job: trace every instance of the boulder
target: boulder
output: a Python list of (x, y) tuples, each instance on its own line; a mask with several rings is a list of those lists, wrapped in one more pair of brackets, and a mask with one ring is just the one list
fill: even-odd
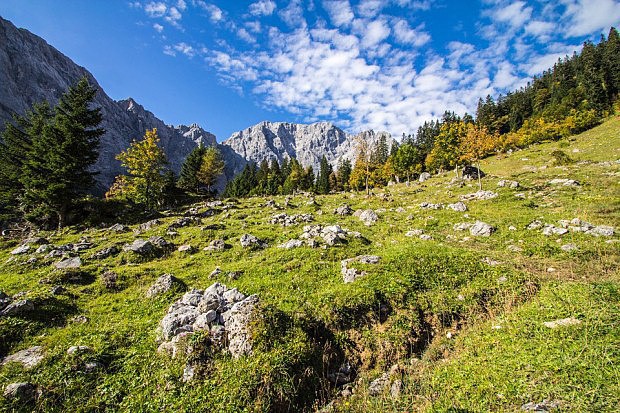
[(99, 260), (107, 258), (111, 256), (116, 255), (120, 252), (119, 248), (116, 246), (112, 246), (103, 249), (97, 252), (92, 257)]
[(444, 205), (440, 203), (436, 204), (428, 202), (423, 202), (418, 206), (423, 209), (429, 209), (436, 210), (443, 209)]
[(130, 228), (122, 224), (118, 223), (117, 223), (106, 229), (109, 231), (118, 233), (122, 233), (130, 231)]
[(587, 234), (597, 236), (604, 236), (609, 237), (613, 236), (615, 232), (614, 227), (608, 226), (597, 226), (593, 228), (584, 232)]
[(390, 380), (388, 372), (384, 373), (378, 378), (372, 381), (369, 386), (368, 391), (369, 395), (373, 397), (379, 396), (382, 393), (390, 386)]
[(13, 255), (19, 255), (24, 254), (30, 251), (31, 248), (30, 245), (20, 245), (20, 246), (14, 249), (10, 252), (12, 256)]
[(303, 241), (295, 239), (292, 239), (280, 245), (279, 244), (278, 248), (287, 249), (297, 248), (303, 246)]
[(139, 225), (139, 232), (142, 232), (147, 231), (161, 224), (161, 221), (158, 219), (154, 219), (149, 221), (148, 221)]
[(75, 345), (70, 347), (67, 350), (67, 354), (73, 356), (82, 354), (91, 353), (94, 351), (91, 347), (82, 345)]
[(148, 290), (145, 297), (151, 298), (164, 293), (168, 292), (176, 286), (180, 287), (180, 288), (184, 287), (183, 282), (178, 279), (171, 274), (162, 274), (156, 281)]
[(471, 226), (470, 230), (470, 234), (473, 236), (489, 236), (495, 231), (494, 227), (488, 224), (481, 221), (477, 221)]
[(177, 251), (181, 253), (185, 253), (190, 254), (194, 253), (196, 250), (193, 246), (186, 244), (178, 247)]
[(359, 218), (365, 225), (370, 226), (375, 223), (376, 223), (378, 219), (378, 215), (371, 209), (360, 211)]
[(337, 215), (344, 216), (353, 214), (353, 210), (351, 208), (348, 204), (343, 204), (334, 210), (334, 214)]
[(500, 180), (497, 185), (499, 187), (508, 187), (512, 189), (516, 189), (520, 187), (520, 186), (519, 182), (510, 180)]
[(154, 245), (150, 241), (139, 239), (135, 239), (132, 244), (128, 244), (123, 247), (123, 251), (127, 251), (132, 252), (139, 255), (147, 255), (153, 253), (155, 249)]
[(550, 185), (554, 185), (573, 186), (580, 186), (580, 184), (578, 181), (571, 179), (561, 178), (558, 178), (548, 181), (549, 186)]
[(365, 276), (366, 272), (357, 269), (349, 266), (354, 263), (371, 264), (376, 264), (380, 261), (380, 257), (372, 255), (362, 255), (347, 259), (341, 261), (341, 273), (343, 277), (343, 281), (346, 283), (350, 283), (354, 281), (358, 278)]
[(424, 172), (420, 174), (419, 178), (419, 182), (424, 182), (429, 179), (431, 178), (431, 177), (430, 173), (426, 172)]
[(29, 312), (34, 311), (35, 307), (33, 302), (27, 299), (23, 299), (25, 300), (21, 300), (13, 302), (7, 306), (0, 312), (0, 316), (13, 316), (22, 315)]
[(4, 365), (11, 362), (16, 363), (22, 364), (27, 369), (34, 367), (42, 361), (44, 357), (43, 351), (43, 347), (39, 346), (35, 346), (30, 348), (22, 350), (8, 356), (3, 359), (1, 364)]
[(164, 252), (168, 251), (172, 251), (174, 248), (174, 244), (171, 243), (164, 239), (163, 237), (159, 236), (153, 236), (148, 239), (150, 243)]
[(266, 243), (255, 236), (250, 234), (245, 234), (241, 236), (240, 241), (242, 247), (244, 248), (259, 249), (266, 248), (267, 244)]
[(67, 257), (54, 264), (54, 268), (61, 270), (71, 270), (80, 268), (82, 265), (82, 261), (80, 257)]
[(252, 295), (241, 301), (235, 304), (231, 309), (227, 315), (225, 323), (225, 327), (228, 334), (228, 348), (234, 359), (244, 355), (248, 355), (252, 353), (252, 347), (250, 331), (249, 327), (255, 313), (259, 300), (257, 295)]
[(467, 205), (460, 201), (455, 203), (447, 205), (447, 208), (458, 212), (466, 212), (467, 210)]
[(210, 242), (208, 246), (203, 249), (206, 251), (222, 251), (229, 247), (225, 242), (224, 240), (220, 239), (215, 239)]
[(35, 399), (38, 395), (37, 388), (33, 384), (26, 382), (20, 382), (18, 383), (12, 383), (7, 385), (3, 393), (4, 397), (8, 400), (13, 400), (18, 401), (22, 403), (27, 403)]
[(478, 192), (472, 193), (460, 196), (460, 200), (462, 201), (479, 200), (487, 200), (492, 199), (498, 196), (497, 192), (483, 190), (479, 190)]

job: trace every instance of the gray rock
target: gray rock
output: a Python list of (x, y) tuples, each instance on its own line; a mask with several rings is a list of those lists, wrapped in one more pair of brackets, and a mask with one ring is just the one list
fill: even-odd
[(53, 295), (60, 295), (65, 294), (67, 293), (67, 289), (60, 285), (57, 285), (51, 288), (50, 292)]
[(118, 223), (113, 225), (107, 229), (109, 231), (118, 233), (122, 233), (130, 231), (130, 228), (122, 224)]
[(159, 236), (153, 236), (148, 239), (148, 240), (151, 244), (163, 251), (172, 251), (174, 248), (174, 244), (171, 243), (164, 239), (163, 237)]
[(492, 199), (498, 196), (497, 192), (483, 190), (479, 190), (478, 192), (472, 193), (460, 196), (460, 200), (462, 201), (479, 200), (487, 200)]
[(83, 368), (83, 372), (89, 374), (95, 373), (101, 371), (105, 369), (105, 366), (101, 363), (97, 361), (91, 361), (93, 362), (88, 362), (84, 364)]
[(520, 186), (519, 182), (510, 180), (500, 180), (497, 185), (499, 187), (508, 187), (512, 189), (516, 189)]
[(424, 182), (429, 179), (431, 178), (431, 177), (430, 173), (426, 172), (424, 172), (420, 174), (419, 178), (419, 182)]
[(139, 232), (142, 232), (150, 230), (160, 225), (161, 225), (161, 221), (158, 219), (155, 219), (148, 221), (139, 225)]
[(553, 185), (574, 186), (580, 186), (580, 184), (578, 181), (571, 179), (560, 178), (556, 178), (549, 181), (548, 184)]
[(343, 281), (346, 283), (350, 283), (354, 281), (358, 278), (365, 276), (366, 272), (357, 269), (349, 266), (354, 263), (371, 264), (376, 264), (380, 261), (380, 257), (372, 255), (362, 255), (347, 259), (341, 261), (341, 273), (343, 277)]
[(177, 307), (177, 308), (165, 315), (160, 324), (162, 335), (165, 340), (169, 340), (176, 335), (184, 331), (189, 331), (194, 329), (190, 328), (200, 314), (195, 307), (187, 305)]
[(196, 374), (196, 367), (190, 364), (187, 364), (183, 370), (182, 381), (186, 383), (190, 382), (194, 379)]
[(185, 293), (181, 299), (181, 303), (187, 305), (195, 307), (201, 302), (204, 296), (204, 292), (201, 290), (193, 289)]
[(383, 373), (380, 377), (372, 381), (369, 386), (368, 391), (369, 395), (373, 397), (379, 396), (382, 393), (389, 387), (390, 383), (389, 373)]
[(495, 231), (494, 227), (488, 224), (481, 221), (476, 221), (472, 227), (470, 229), (470, 234), (473, 236), (489, 236)]
[(433, 240), (432, 236), (427, 234), (423, 234), (419, 236), (420, 239), (426, 241)]
[(458, 212), (463, 212), (467, 211), (467, 207), (464, 203), (459, 201), (459, 202), (451, 204), (448, 204), (447, 207), (448, 208)]
[(280, 245), (279, 244), (278, 248), (287, 249), (297, 248), (303, 246), (303, 241), (295, 239), (292, 239)]
[(540, 228), (544, 225), (542, 221), (538, 220), (533, 220), (526, 228), (526, 229), (531, 230), (539, 229)]
[(21, 364), (28, 369), (34, 367), (40, 363), (44, 359), (43, 347), (39, 346), (35, 346), (30, 348), (22, 350), (8, 356), (3, 359), (1, 364), (4, 365), (12, 362)]
[(7, 306), (0, 312), (0, 316), (13, 316), (22, 315), (26, 313), (34, 311), (35, 307), (33, 302), (27, 299), (23, 299), (25, 300), (21, 300), (13, 302)]
[(424, 234), (424, 230), (420, 229), (414, 229), (416, 230), (411, 230), (405, 233), (405, 236), (408, 237), (420, 236)]
[(236, 303), (244, 300), (247, 297), (242, 293), (240, 292), (235, 288), (228, 290), (223, 293), (222, 296), (228, 303)]
[(390, 389), (390, 393), (392, 397), (392, 398), (397, 399), (399, 398), (402, 390), (402, 386), (403, 384), (401, 380), (395, 380), (392, 384)]
[(597, 226), (587, 231), (586, 232), (585, 230), (586, 234), (597, 236), (604, 236), (609, 237), (613, 236), (615, 232), (614, 227), (608, 226)]
[(218, 310), (222, 305), (222, 295), (212, 292), (205, 292), (197, 306), (199, 311), (202, 313), (205, 313), (212, 310)]
[(542, 231), (543, 235), (547, 236), (556, 235), (563, 235), (567, 233), (568, 233), (568, 229), (564, 228), (559, 228), (549, 224), (548, 224), (546, 225), (545, 225)]
[(147, 290), (146, 297), (151, 298), (157, 295), (165, 293), (169, 291), (176, 286), (183, 287), (183, 283), (179, 279), (175, 277), (171, 274), (164, 274), (159, 277), (153, 285)]
[(378, 219), (378, 215), (373, 210), (370, 209), (366, 210), (360, 211), (359, 218), (365, 225), (370, 226), (375, 223), (376, 223)]
[(250, 324), (255, 314), (259, 300), (257, 295), (252, 295), (241, 301), (235, 304), (231, 309), (225, 325), (228, 335), (228, 349), (234, 358), (239, 358), (240, 356), (247, 355), (252, 353), (252, 344), (251, 339)]
[(556, 401), (549, 401), (545, 399), (541, 403), (531, 402), (521, 405), (521, 410), (525, 411), (540, 412), (547, 412), (560, 407), (560, 402)]
[(14, 249), (10, 252), (12, 256), (13, 255), (19, 255), (24, 254), (30, 251), (31, 248), (30, 245), (20, 245), (20, 246)]
[(428, 202), (423, 202), (418, 206), (423, 209), (427, 209), (436, 210), (443, 209), (444, 205), (440, 203), (436, 204)]
[(214, 240), (212, 240), (208, 246), (203, 249), (206, 251), (222, 251), (226, 249), (227, 247), (224, 240), (218, 239)]
[(132, 244), (128, 244), (123, 247), (123, 251), (127, 251), (135, 253), (141, 255), (145, 255), (152, 254), (155, 249), (154, 245), (149, 241), (140, 239), (135, 239)]
[(465, 231), (470, 229), (473, 225), (474, 224), (468, 223), (458, 223), (453, 225), (453, 230), (458, 231)]
[(178, 247), (178, 252), (190, 254), (195, 252), (196, 250), (193, 246), (189, 245), (185, 244), (187, 245), (182, 245)]
[(58, 262), (54, 264), (55, 269), (66, 270), (77, 269), (81, 267), (82, 266), (82, 262), (80, 257), (67, 257)]
[(38, 395), (37, 388), (33, 384), (26, 382), (20, 382), (18, 383), (12, 383), (7, 385), (3, 393), (4, 397), (8, 400), (13, 400), (18, 401), (22, 403), (27, 403), (35, 399)]
[(342, 216), (350, 215), (353, 214), (353, 210), (351, 208), (348, 204), (343, 204), (334, 210), (334, 214)]
[(45, 245), (49, 244), (49, 242), (46, 238), (40, 237), (31, 237), (23, 241), (23, 244), (30, 245)]
[(68, 348), (67, 353), (68, 355), (72, 355), (73, 356), (82, 354), (91, 353), (94, 351), (91, 347), (82, 345), (78, 345), (76, 346), (72, 346)]
[(220, 268), (218, 267), (217, 267), (209, 274), (209, 278), (211, 279), (214, 278), (222, 272)]
[(560, 246), (561, 250), (566, 251), (566, 252), (573, 251), (578, 249), (577, 245), (575, 244), (569, 243), (571, 244), (567, 244)]
[(249, 234), (243, 234), (240, 239), (241, 246), (244, 248), (258, 249), (259, 248), (266, 248), (267, 244), (263, 241), (253, 235)]
[(115, 246), (111, 246), (103, 249), (97, 252), (93, 255), (93, 258), (98, 259), (104, 259), (114, 255), (116, 255), (120, 252), (119, 248)]

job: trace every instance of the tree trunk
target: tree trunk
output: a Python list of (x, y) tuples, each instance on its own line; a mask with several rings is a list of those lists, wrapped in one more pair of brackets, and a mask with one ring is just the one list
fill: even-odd
[(481, 178), (480, 169), (480, 164), (478, 159), (477, 162), (477, 171), (479, 187), (479, 190), (482, 190)]
[(369, 164), (367, 161), (366, 170), (365, 183), (366, 191), (366, 195), (369, 196)]

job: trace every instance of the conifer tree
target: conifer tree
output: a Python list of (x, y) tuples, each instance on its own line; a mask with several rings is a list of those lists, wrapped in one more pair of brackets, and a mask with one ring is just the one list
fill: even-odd
[(198, 178), (198, 173), (201, 167), (204, 155), (208, 149), (201, 144), (192, 150), (185, 160), (181, 168), (178, 181), (178, 186), (183, 189), (189, 191), (199, 192), (200, 186), (200, 182)]
[(338, 164), (338, 168), (337, 172), (338, 176), (338, 180), (341, 184), (344, 190), (348, 190), (350, 187), (349, 182), (351, 174), (352, 168), (351, 161), (346, 158), (341, 158)]
[(330, 191), (330, 186), (329, 177), (332, 172), (332, 168), (327, 161), (325, 155), (323, 155), (320, 162), (320, 166), (319, 173), (317, 177), (316, 186), (316, 192), (319, 194), (328, 194)]
[(31, 137), (31, 146), (23, 166), (20, 180), (24, 188), (22, 203), (28, 217), (37, 219), (53, 214), (57, 216), (59, 228), (66, 224), (66, 216), (75, 200), (91, 188), (94, 183), (95, 172), (88, 169), (97, 161), (99, 140), (105, 131), (98, 127), (102, 119), (100, 109), (89, 107), (96, 94), (96, 89), (90, 86), (86, 78), (82, 78), (76, 85), (71, 87), (60, 99), (55, 111), (51, 124), (44, 125), (40, 133)]

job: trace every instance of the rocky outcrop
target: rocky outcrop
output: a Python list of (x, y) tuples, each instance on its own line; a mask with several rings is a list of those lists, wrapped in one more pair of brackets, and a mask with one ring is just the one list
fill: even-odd
[(167, 125), (132, 99), (115, 101), (108, 96), (88, 70), (76, 64), (41, 38), (23, 29), (18, 29), (10, 22), (0, 17), (0, 130), (4, 129), (5, 122), (10, 121), (13, 113), (23, 115), (37, 102), (44, 100), (55, 104), (63, 93), (81, 78), (86, 77), (97, 90), (94, 105), (100, 107), (103, 115), (102, 127), (107, 131), (101, 139), (100, 156), (93, 169), (101, 173), (96, 177), (98, 185), (97, 192), (101, 193), (109, 188), (115, 176), (124, 172), (115, 156), (127, 148), (134, 139), (140, 139), (147, 129), (157, 128), (160, 144), (166, 153), (171, 168), (177, 173), (182, 163), (191, 150), (198, 144), (216, 145), (215, 136), (196, 125), (174, 127)]

